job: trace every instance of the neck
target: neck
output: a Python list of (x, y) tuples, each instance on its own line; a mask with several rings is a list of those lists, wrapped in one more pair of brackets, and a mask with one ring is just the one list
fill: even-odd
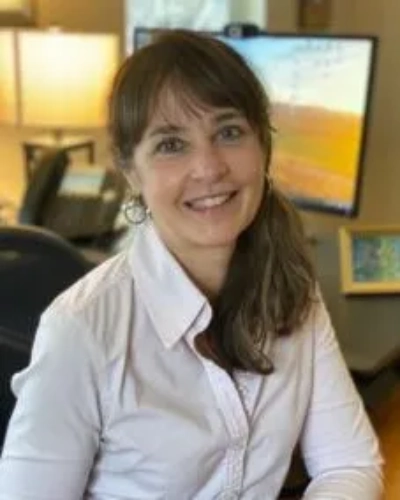
[(206, 248), (181, 254), (177, 253), (175, 255), (190, 277), (201, 291), (211, 300), (218, 295), (224, 283), (229, 264), (233, 251), (231, 248), (222, 247), (220, 248)]

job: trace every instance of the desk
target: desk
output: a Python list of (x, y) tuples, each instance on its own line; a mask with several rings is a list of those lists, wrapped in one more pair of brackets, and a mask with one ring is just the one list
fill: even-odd
[(339, 256), (337, 236), (320, 236), (312, 246), (319, 281), (329, 311), (345, 358), (350, 370), (356, 373), (370, 377), (377, 375), (382, 370), (400, 359), (400, 294), (394, 295), (371, 295), (345, 296), (340, 291), (340, 279)]
[(25, 175), (28, 182), (30, 180), (35, 163), (37, 153), (50, 148), (58, 148), (67, 152), (83, 149), (87, 150), (88, 158), (88, 162), (93, 165), (94, 161), (94, 140), (89, 137), (84, 137), (76, 136), (78, 137), (67, 136), (61, 137), (60, 140), (55, 140), (53, 136), (46, 135), (42, 136), (38, 136), (30, 139), (23, 142), (24, 157), (25, 163)]

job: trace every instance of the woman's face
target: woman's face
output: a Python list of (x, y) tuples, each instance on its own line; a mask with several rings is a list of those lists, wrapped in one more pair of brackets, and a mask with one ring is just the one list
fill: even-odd
[(135, 149), (132, 167), (128, 174), (129, 181), (140, 191), (152, 215), (153, 220), (161, 236), (171, 251), (182, 257), (188, 252), (202, 248), (223, 247), (232, 252), (239, 234), (251, 224), (259, 208), (265, 183), (265, 155), (257, 135), (248, 122), (236, 109), (198, 106), (195, 113), (185, 113), (179, 99), (170, 92), (163, 92), (159, 100), (160, 104), (151, 117), (142, 139)]

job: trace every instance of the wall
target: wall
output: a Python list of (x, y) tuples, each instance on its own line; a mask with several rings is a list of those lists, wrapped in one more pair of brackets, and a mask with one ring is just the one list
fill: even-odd
[[(358, 218), (353, 221), (336, 217), (304, 213), (304, 219), (310, 233), (333, 232), (340, 224), (365, 222), (370, 223), (400, 223), (400, 197), (398, 193), (400, 184), (400, 91), (400, 60), (398, 56), (398, 48), (400, 44), (400, 32), (397, 21), (400, 17), (400, 3), (396, 0), (354, 0), (350, 1), (334, 0), (330, 33), (344, 33), (372, 34), (379, 36), (378, 61), (373, 96), (367, 147), (364, 169), (365, 175), (362, 190), (361, 210)], [(268, 23), (270, 31), (297, 31), (296, 7), (299, 0), (268, 0)]]
[[(122, 0), (93, 0), (89, 1), (75, 0), (36, 0), (36, 7), (35, 26), (44, 28), (55, 24), (60, 26), (67, 31), (82, 32), (107, 32), (122, 33), (123, 15)], [(40, 131), (26, 129), (22, 130), (12, 127), (0, 126), (0, 199), (5, 198), (17, 205), (23, 193), (25, 186), (23, 168), (23, 162), (21, 142), (30, 135), (38, 133)], [(94, 136), (97, 144), (96, 151), (96, 158), (106, 162), (107, 143), (104, 131), (95, 130), (87, 132)]]
[(59, 24), (67, 30), (81, 32), (79, 31), (94, 32), (111, 32), (120, 33), (122, 30), (122, 7), (123, 3), (122, 0), (91, 0), (86, 1), (78, 0), (37, 0), (37, 25), (45, 27), (54, 24)]
[(266, 13), (266, 2), (263, 0), (231, 0), (231, 22), (240, 22), (256, 24), (260, 27), (265, 27)]

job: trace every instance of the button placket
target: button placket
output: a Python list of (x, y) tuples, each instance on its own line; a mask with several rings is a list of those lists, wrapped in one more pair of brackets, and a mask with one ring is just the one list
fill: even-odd
[(242, 402), (235, 384), (228, 374), (217, 365), (208, 359), (202, 358), (203, 364), (209, 377), (210, 383), (225, 423), (230, 439), (227, 452), (227, 475), (225, 491), (232, 492), (233, 490), (240, 491), (243, 479), (243, 475), (245, 450), (248, 438), (249, 430), (247, 418)]
[(237, 371), (235, 375), (235, 380), (236, 386), (238, 391), (241, 396), (244, 409), (245, 409), (249, 424), (254, 411), (257, 398), (261, 388), (262, 379), (261, 375), (254, 374), (241, 371)]
[(243, 480), (244, 462), (245, 454), (249, 433), (249, 429), (247, 411), (243, 399), (235, 382), (222, 368), (212, 361), (200, 355), (194, 345), (194, 341), (195, 335), (201, 332), (201, 315), (194, 324), (188, 336), (188, 341), (191, 348), (201, 362), (206, 372), (217, 403), (230, 439), (226, 455), (226, 465), (227, 469), (225, 486), (219, 498), (227, 500), (232, 500), (235, 498), (239, 498)]

